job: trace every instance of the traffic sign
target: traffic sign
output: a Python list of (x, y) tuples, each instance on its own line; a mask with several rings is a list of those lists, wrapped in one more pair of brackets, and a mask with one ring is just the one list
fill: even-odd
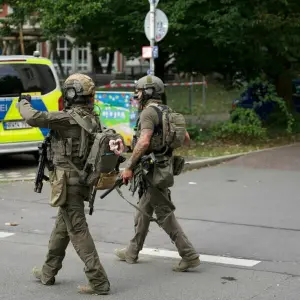
[(153, 57), (154, 58), (158, 58), (158, 46), (154, 46), (153, 49), (152, 53)]
[(146, 59), (148, 58), (152, 58), (153, 57), (152, 52), (152, 47), (150, 46), (146, 46), (142, 47), (142, 57)]
[(150, 5), (153, 3), (155, 6), (156, 8), (159, 2), (159, 0), (148, 0)]
[(158, 46), (152, 46), (154, 47), (148, 46), (143, 46), (142, 49), (142, 57), (146, 59), (153, 58), (158, 58)]
[[(164, 12), (159, 9), (156, 9), (156, 15), (155, 20), (156, 18), (155, 35), (155, 41), (158, 42), (162, 40), (166, 35), (168, 31), (169, 24), (168, 19)], [(149, 41), (151, 41), (150, 34), (150, 12), (147, 13), (144, 23), (144, 29), (146, 36)]]

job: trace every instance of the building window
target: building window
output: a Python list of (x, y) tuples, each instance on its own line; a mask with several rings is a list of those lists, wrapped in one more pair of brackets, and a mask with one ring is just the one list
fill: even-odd
[[(62, 66), (66, 75), (70, 74), (72, 70), (72, 45), (70, 41), (64, 38), (62, 38), (57, 41), (57, 52), (60, 58)], [(58, 66), (57, 61), (53, 58), (54, 65), (58, 73), (59, 73), (59, 69)]]
[(88, 58), (88, 54), (89, 48), (86, 46), (82, 46), (77, 48), (77, 67), (78, 71), (88, 71), (88, 65), (89, 67)]

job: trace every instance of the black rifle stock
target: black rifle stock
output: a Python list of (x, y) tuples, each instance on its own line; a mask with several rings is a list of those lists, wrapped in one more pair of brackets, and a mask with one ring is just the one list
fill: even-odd
[(38, 151), (39, 155), (38, 166), (36, 173), (36, 176), (34, 182), (34, 192), (39, 193), (41, 193), (43, 186), (43, 180), (48, 181), (49, 181), (49, 177), (44, 174), (45, 169), (46, 165), (49, 171), (53, 169), (47, 157), (47, 148), (49, 147), (50, 143), (50, 132), (46, 137), (44, 141), (38, 146)]
[(104, 192), (100, 197), (100, 199), (103, 199), (104, 198), (114, 190), (115, 188), (120, 187), (124, 184), (123, 181), (124, 180), (120, 177), (118, 177), (113, 186), (114, 187), (112, 187)]

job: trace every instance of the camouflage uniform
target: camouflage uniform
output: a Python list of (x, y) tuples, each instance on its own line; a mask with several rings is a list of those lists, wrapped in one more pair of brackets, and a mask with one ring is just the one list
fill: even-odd
[[(36, 268), (33, 271), (34, 275), (45, 285), (50, 285), (54, 284), (56, 275), (61, 268), (67, 246), (71, 242), (78, 255), (85, 265), (85, 273), (89, 282), (88, 286), (80, 287), (80, 291), (84, 293), (107, 294), (110, 289), (110, 283), (106, 273), (101, 263), (87, 224), (84, 209), (84, 201), (88, 201), (89, 191), (90, 188), (79, 183), (78, 175), (67, 162), (66, 157), (71, 158), (72, 162), (80, 169), (84, 167), (84, 162), (79, 153), (82, 130), (80, 126), (73, 120), (66, 110), (58, 112), (43, 112), (35, 110), (28, 101), (22, 99), (19, 103), (19, 111), (28, 124), (34, 127), (49, 128), (53, 130), (51, 145), (51, 149), (48, 154), (52, 158), (55, 167), (53, 172), (49, 172), (50, 182), (52, 189), (51, 202), (52, 206), (59, 206), (58, 213), (55, 224), (50, 238), (46, 260), (41, 270)], [(94, 96), (94, 85), (91, 79), (87, 76), (80, 74), (74, 74), (67, 79), (65, 84), (73, 85), (76, 92), (84, 98)], [(96, 127), (100, 125), (98, 117), (93, 113), (92, 104), (89, 108), (86, 103), (77, 104), (75, 100), (72, 106), (80, 115), (90, 117)]]
[[(177, 248), (182, 259), (179, 264), (173, 267), (173, 271), (185, 271), (190, 268), (196, 267), (200, 264), (199, 255), (183, 231), (174, 214), (166, 203), (165, 198), (169, 199), (171, 202), (171, 191), (167, 188), (163, 188), (159, 190), (157, 188), (149, 187), (144, 190), (143, 194), (138, 203), (139, 208), (151, 216), (155, 212), (158, 221), (163, 229), (168, 235)], [(150, 220), (146, 215), (137, 210), (134, 222), (135, 235), (130, 241), (129, 245), (123, 249), (116, 249), (115, 253), (120, 259), (129, 263), (136, 263), (138, 259), (138, 253), (142, 250), (144, 242), (149, 230)], [(158, 153), (162, 144), (162, 139), (161, 132), (158, 127), (160, 126), (159, 119), (157, 112), (151, 105), (155, 103), (161, 103), (161, 100), (154, 100), (150, 98), (145, 103), (142, 108), (143, 109), (140, 115), (136, 135), (138, 139), (142, 130), (145, 129), (151, 130), (154, 132), (149, 146), (145, 154), (147, 155), (151, 152)], [(158, 77), (154, 77), (153, 81), (156, 83), (156, 92), (163, 93), (163, 84)], [(146, 85), (151, 86), (148, 81)], [(146, 78), (142, 78), (141, 82)], [(173, 154), (169, 154), (171, 158)]]

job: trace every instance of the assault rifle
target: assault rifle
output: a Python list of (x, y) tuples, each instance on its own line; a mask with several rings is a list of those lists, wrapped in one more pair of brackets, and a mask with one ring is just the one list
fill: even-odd
[[(148, 154), (150, 155), (144, 156), (142, 157), (140, 163), (136, 164), (136, 165), (133, 170), (134, 175), (140, 174), (143, 170), (147, 171), (151, 168), (149, 167), (156, 162), (156, 159), (153, 153)], [(114, 189), (119, 188), (124, 184), (121, 176), (119, 176), (112, 187), (103, 193), (100, 197), (100, 199), (103, 199), (104, 198), (114, 190)]]
[[(89, 201), (89, 215), (92, 215), (94, 210), (94, 202), (97, 190), (96, 187), (96, 185), (94, 185), (90, 194)], [(119, 168), (121, 163), (125, 162), (126, 158), (125, 157), (120, 155), (118, 159), (118, 161), (115, 169), (118, 173), (119, 172)]]
[(42, 143), (39, 144), (38, 148), (39, 158), (38, 163), (38, 167), (36, 172), (36, 176), (34, 182), (35, 187), (34, 188), (34, 192), (39, 193), (41, 193), (43, 186), (43, 180), (48, 181), (49, 181), (49, 177), (44, 174), (45, 168), (46, 166), (50, 172), (51, 171), (53, 170), (53, 166), (51, 162), (48, 160), (47, 155), (47, 149), (50, 145), (51, 134), (51, 130)]

